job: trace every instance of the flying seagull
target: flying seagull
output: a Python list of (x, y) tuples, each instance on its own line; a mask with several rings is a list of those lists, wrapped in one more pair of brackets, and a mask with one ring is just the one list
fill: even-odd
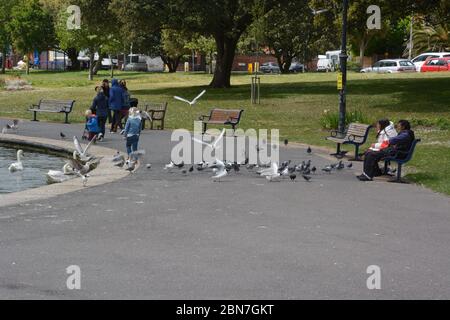
[(198, 96), (191, 101), (188, 100), (178, 96), (174, 96), (174, 99), (184, 102), (192, 106), (197, 103), (197, 102), (206, 92), (206, 90), (203, 90)]
[(223, 139), (223, 137), (225, 134), (226, 130), (224, 129), (223, 129), (220, 135), (215, 139), (213, 143), (207, 143), (201, 140), (194, 138), (192, 139), (193, 141), (204, 145), (212, 149), (212, 151), (213, 151), (220, 148), (221, 147), (218, 147), (219, 142)]
[(84, 161), (88, 161), (92, 159), (92, 157), (88, 157), (88, 151), (92, 144), (93, 142), (94, 144), (98, 136), (94, 136), (94, 137), (85, 148), (82, 148), (82, 147), (77, 137), (75, 135), (73, 139), (75, 149), (80, 157), (81, 160)]

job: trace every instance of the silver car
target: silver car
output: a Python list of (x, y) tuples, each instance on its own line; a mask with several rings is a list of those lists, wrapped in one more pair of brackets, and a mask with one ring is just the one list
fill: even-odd
[(388, 59), (382, 60), (376, 63), (371, 67), (362, 69), (360, 73), (372, 73), (370, 72), (379, 73), (388, 73), (411, 72), (416, 72), (416, 68), (414, 64), (410, 60), (404, 59)]

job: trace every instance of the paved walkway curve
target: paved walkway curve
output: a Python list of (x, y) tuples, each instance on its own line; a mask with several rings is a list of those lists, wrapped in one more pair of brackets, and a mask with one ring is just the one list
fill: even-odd
[[(450, 298), (450, 198), (413, 185), (399, 185), (382, 182), (360, 183), (354, 178), (358, 168), (330, 175), (318, 174), (311, 183), (284, 181), (280, 183), (269, 183), (243, 169), (241, 174), (230, 176), (222, 183), (213, 183), (208, 173), (183, 176), (178, 173), (169, 174), (161, 170), (170, 158), (170, 132), (146, 132), (141, 137), (141, 147), (148, 151), (144, 163), (152, 162), (152, 169), (140, 168), (137, 173), (115, 182), (37, 202), (27, 202), (17, 206), (0, 208), (0, 298), (63, 299), (320, 299), (363, 299)], [(82, 132), (82, 126), (24, 122), (18, 135), (58, 139), (62, 130), (69, 137)], [(282, 158), (300, 161), (310, 158), (320, 167), (329, 161), (316, 155), (308, 156), (302, 148), (282, 149)], [(77, 264), (81, 269), (81, 290), (71, 291), (66, 288), (66, 267)], [(381, 268), (381, 290), (367, 290), (367, 267), (375, 264)], [(125, 149), (121, 136), (112, 135), (103, 144), (107, 147)]]

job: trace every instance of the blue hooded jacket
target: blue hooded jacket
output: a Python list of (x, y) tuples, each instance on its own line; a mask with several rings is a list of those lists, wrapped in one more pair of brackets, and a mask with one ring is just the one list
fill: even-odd
[(106, 118), (108, 115), (108, 99), (104, 94), (101, 90), (94, 99), (92, 104), (91, 109), (98, 117)]
[(112, 82), (112, 87), (110, 88), (109, 105), (110, 109), (114, 111), (117, 111), (121, 110), (124, 105), (124, 96), (123, 89), (119, 84), (117, 79), (113, 79)]

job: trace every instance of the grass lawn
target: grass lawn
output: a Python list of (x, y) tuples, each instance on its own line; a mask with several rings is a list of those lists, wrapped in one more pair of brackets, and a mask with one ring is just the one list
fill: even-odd
[[(207, 93), (197, 105), (190, 107), (173, 99), (173, 95), (178, 95), (188, 98), (193, 98), (210, 83), (211, 76), (204, 74), (181, 73), (173, 74), (154, 74), (118, 72), (116, 77), (126, 79), (132, 96), (137, 97), (141, 104), (146, 101), (157, 102), (169, 101), (169, 110), (166, 127), (170, 129), (181, 128), (192, 129), (194, 120), (214, 107), (245, 109), (240, 128), (278, 128), (283, 139), (317, 145), (334, 147), (323, 139), (329, 133), (321, 127), (320, 120), (325, 109), (336, 112), (338, 108), (338, 93), (336, 87), (336, 74), (262, 75), (261, 80), (262, 104), (254, 106), (250, 104), (250, 76), (242, 74), (233, 75), (231, 89), (208, 89)], [(450, 194), (450, 73), (383, 75), (350, 73), (347, 102), (348, 110), (360, 110), (372, 123), (381, 118), (387, 117), (394, 121), (404, 119), (412, 120), (417, 137), (423, 138), (414, 159), (405, 169), (409, 179), (443, 193)], [(94, 94), (94, 86), (103, 79), (108, 77), (108, 72), (101, 71), (95, 82), (88, 82), (86, 72), (67, 73), (47, 72), (38, 71), (23, 77), (32, 83), (34, 91), (9, 92), (0, 89), (0, 117), (31, 119), (31, 113), (27, 111), (28, 107), (42, 98), (76, 99), (76, 108), (70, 117), (71, 121), (83, 121), (83, 113), (89, 106)], [(63, 122), (63, 115), (40, 114), (38, 119)], [(0, 81), (13, 75), (0, 75)]]

